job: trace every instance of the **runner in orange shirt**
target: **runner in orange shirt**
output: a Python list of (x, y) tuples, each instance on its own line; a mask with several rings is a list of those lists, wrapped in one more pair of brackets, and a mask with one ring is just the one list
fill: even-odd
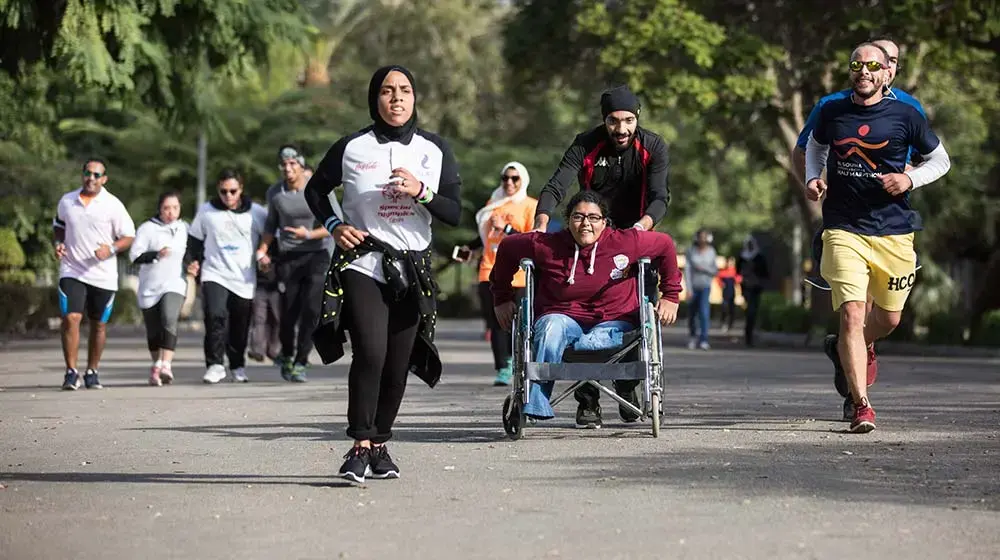
[(737, 272), (736, 267), (736, 259), (733, 257), (728, 257), (726, 261), (726, 267), (719, 271), (717, 276), (717, 280), (720, 286), (722, 295), (722, 324), (723, 332), (727, 333), (732, 329), (735, 313), (735, 307), (736, 285), (741, 284), (742, 278)]
[[(530, 179), (527, 169), (520, 162), (509, 162), (502, 168), (501, 183), (494, 191), (486, 205), (475, 214), (479, 235), (475, 240), (454, 249), (453, 258), (460, 262), (468, 261), (473, 251), (483, 248), (479, 266), (478, 290), (482, 312), (488, 327), (497, 375), (493, 385), (509, 385), (511, 378), (511, 334), (501, 328), (495, 316), (489, 277), (495, 262), (497, 249), (502, 239), (509, 235), (530, 231), (534, 222), (537, 199), (526, 195)], [(524, 271), (518, 271), (512, 284), (516, 289), (516, 300), (522, 296), (525, 285)]]

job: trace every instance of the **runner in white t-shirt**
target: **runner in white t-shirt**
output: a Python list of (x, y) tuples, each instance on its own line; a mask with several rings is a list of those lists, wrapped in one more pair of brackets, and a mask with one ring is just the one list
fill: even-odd
[(120, 200), (103, 187), (107, 182), (106, 165), (102, 160), (92, 158), (86, 161), (83, 167), (82, 187), (64, 195), (59, 201), (53, 223), (56, 255), (60, 261), (59, 280), (59, 298), (62, 317), (62, 344), (66, 368), (62, 389), (75, 390), (81, 386), (81, 377), (77, 369), (81, 320), (85, 311), (90, 322), (87, 366), (82, 382), (89, 389), (102, 389), (97, 373), (106, 338), (106, 324), (110, 317), (118, 284), (118, 272), (116, 254), (128, 250), (135, 235), (135, 226), (125, 207)]
[(223, 170), (217, 182), (218, 196), (200, 207), (189, 231), (187, 259), (192, 262), (187, 269), (190, 274), (197, 275), (200, 271), (205, 325), (205, 354), (207, 370), (203, 378), (206, 383), (217, 383), (227, 376), (224, 360), (228, 358), (234, 381), (248, 382), (245, 372), (246, 352), (256, 280), (257, 265), (255, 254), (266, 219), (266, 210), (243, 193), (243, 178), (234, 170)]

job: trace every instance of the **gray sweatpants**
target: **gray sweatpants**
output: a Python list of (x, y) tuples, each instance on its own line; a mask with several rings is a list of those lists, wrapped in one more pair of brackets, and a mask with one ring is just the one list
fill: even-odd
[(149, 351), (155, 352), (161, 349), (168, 350), (174, 350), (176, 346), (179, 315), (185, 299), (181, 294), (170, 292), (164, 294), (154, 307), (142, 310), (147, 333), (147, 340)]

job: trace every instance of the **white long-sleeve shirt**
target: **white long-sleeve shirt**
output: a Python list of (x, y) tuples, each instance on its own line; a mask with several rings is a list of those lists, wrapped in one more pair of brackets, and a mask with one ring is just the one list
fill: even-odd
[[(140, 309), (148, 309), (156, 305), (165, 293), (175, 293), (185, 296), (187, 291), (187, 284), (183, 261), (187, 245), (188, 225), (180, 219), (168, 224), (155, 217), (140, 225), (129, 252), (129, 259), (134, 262), (140, 258), (138, 300)], [(164, 257), (155, 256), (150, 262), (148, 253), (157, 253), (167, 246), (170, 252)]]

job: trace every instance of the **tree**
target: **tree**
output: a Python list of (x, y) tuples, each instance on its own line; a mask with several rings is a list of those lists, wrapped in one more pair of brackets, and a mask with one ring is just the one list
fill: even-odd
[(234, 79), (241, 79), (253, 74), (257, 66), (265, 62), (273, 43), (302, 41), (306, 35), (305, 14), (296, 0), (217, 1), (145, 0), (0, 0), (0, 58), (4, 71), (18, 79), (23, 78), (25, 69), (38, 62), (68, 78), (79, 87), (96, 87), (117, 98), (139, 100), (164, 115), (169, 123), (204, 122), (218, 105), (218, 87)]
[(351, 33), (344, 46), (343, 55), (334, 65), (335, 71), (350, 78), (338, 82), (338, 90), (343, 91), (358, 105), (366, 107), (368, 82), (375, 68), (392, 63), (404, 65), (413, 72), (416, 81), (417, 109), (421, 125), (452, 140), (494, 139), (506, 128), (508, 101), (503, 94), (503, 82), (506, 70), (501, 54), (501, 43), (496, 34), (504, 12), (492, 0), (440, 0), (426, 3), (400, 2), (395, 5), (383, 2), (374, 7), (368, 25)]
[[(589, 66), (584, 78), (595, 82), (624, 81), (643, 94), (652, 106), (695, 112), (729, 143), (742, 146), (756, 159), (772, 162), (789, 174), (788, 186), (808, 222), (817, 223), (820, 206), (808, 203), (801, 194), (801, 181), (793, 175), (789, 155), (810, 108), (819, 97), (847, 85), (842, 63), (854, 45), (885, 29), (898, 32), (901, 36), (931, 37), (930, 29), (973, 36), (982, 41), (996, 30), (996, 7), (988, 8), (967, 1), (955, 2), (945, 14), (938, 3), (923, 0), (895, 3), (861, 0), (825, 5), (819, 10), (809, 3), (764, 2), (750, 3), (734, 0), (638, 0), (631, 2), (554, 2), (522, 0), (507, 34), (517, 45), (528, 39), (532, 18), (539, 18), (554, 29), (548, 35), (552, 40), (532, 49), (553, 50), (564, 55), (555, 61), (546, 56), (533, 59), (514, 47), (505, 51), (510, 61), (525, 76), (547, 75), (548, 82), (580, 72), (579, 61)], [(913, 45), (901, 44), (905, 67), (899, 79), (912, 86), (920, 77), (929, 42), (916, 40)], [(932, 28), (927, 14), (941, 12), (943, 19)], [(976, 22), (980, 16), (994, 19), (970, 26), (965, 18)], [(924, 35), (901, 32), (909, 30), (924, 30)]]
[(316, 30), (306, 52), (306, 65), (302, 84), (307, 87), (328, 86), (331, 82), (329, 67), (333, 56), (343, 44), (349, 33), (367, 19), (372, 10), (372, 2), (365, 0), (303, 0), (304, 5)]

